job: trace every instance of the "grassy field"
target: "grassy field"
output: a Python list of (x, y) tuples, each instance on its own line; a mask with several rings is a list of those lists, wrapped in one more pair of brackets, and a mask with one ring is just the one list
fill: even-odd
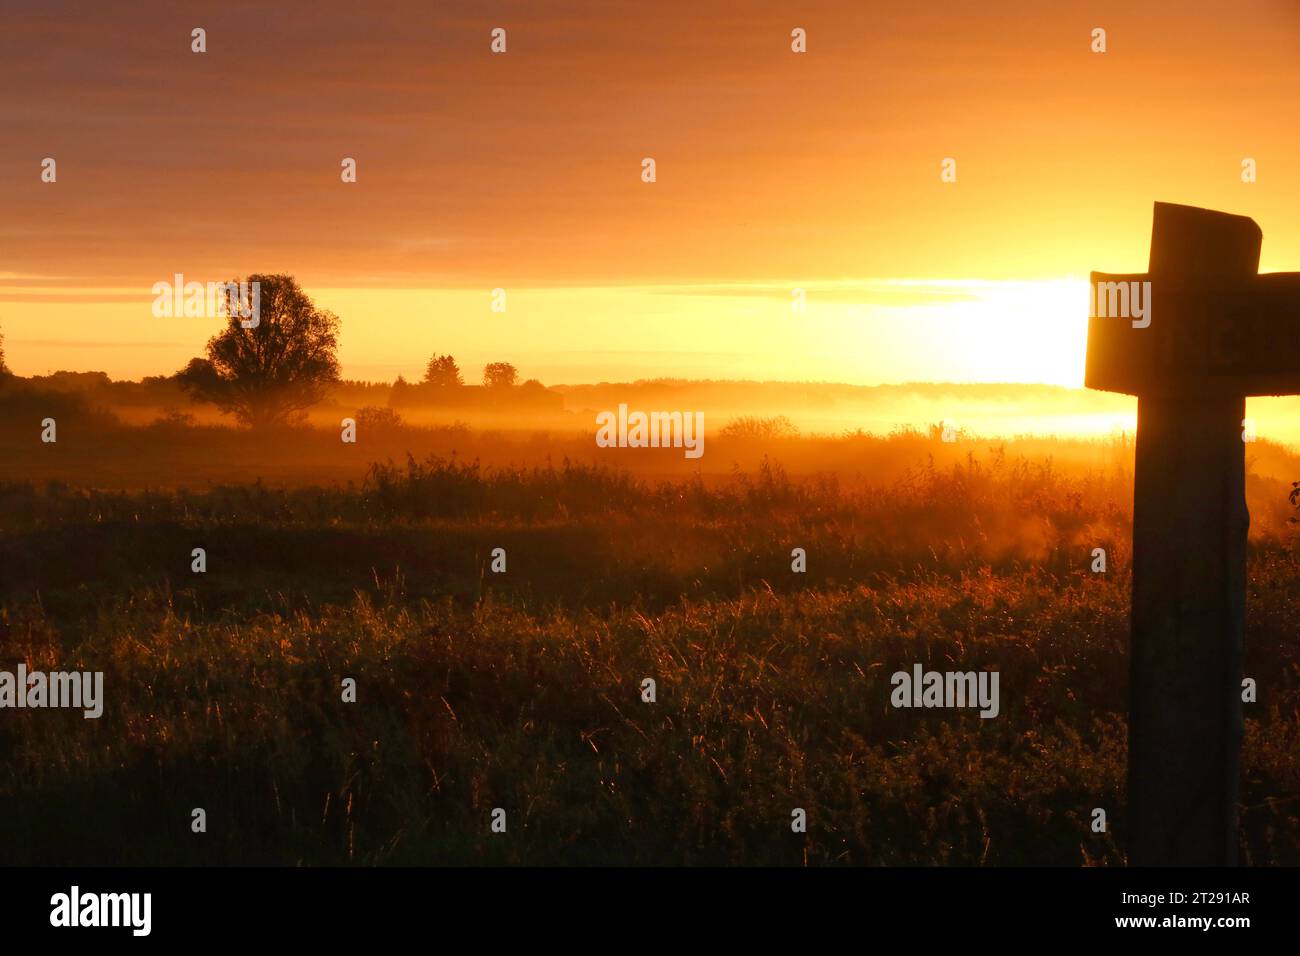
[[(792, 476), (771, 457), (721, 476), (655, 479), (580, 463), (497, 468), (447, 457), (382, 464), (351, 485), (270, 487), (259, 483), (125, 493), (13, 480), (0, 489), (0, 668), (104, 670), (107, 703), (99, 721), (66, 711), (7, 710), (0, 715), (0, 855), (4, 863), (551, 864), (1122, 864), (1130, 474), (1122, 467), (1061, 469), (1047, 458), (970, 443), (938, 465), (917, 436), (838, 439), (845, 460), (890, 463), (849, 479), (834, 471)], [(1247, 707), (1240, 838), (1244, 862), (1300, 864), (1300, 578), (1286, 524), (1288, 482), (1254, 476), (1246, 673), (1259, 681), (1260, 701)], [(919, 662), (932, 669), (1000, 671), (1002, 714), (892, 709), (889, 674)], [(1108, 833), (1090, 831), (1092, 808), (1108, 810)], [(1092, 548), (1107, 549), (1108, 572), (1091, 573)], [(792, 809), (807, 810), (808, 833), (791, 833)], [(194, 807), (207, 810), (207, 833), (190, 832)], [(794, 547), (807, 550), (807, 573), (790, 571)], [(507, 833), (490, 832), (492, 809), (506, 810)], [(492, 548), (506, 549), (506, 573), (490, 570)], [(206, 549), (207, 573), (190, 572), (195, 547)], [(357, 680), (357, 703), (342, 702), (341, 681)], [(780, 461), (801, 460), (798, 443), (778, 446)], [(656, 680), (657, 702), (641, 701), (641, 680)]]

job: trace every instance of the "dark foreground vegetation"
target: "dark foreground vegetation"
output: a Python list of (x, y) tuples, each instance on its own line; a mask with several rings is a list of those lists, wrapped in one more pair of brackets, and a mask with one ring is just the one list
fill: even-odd
[[(354, 863), (1122, 864), (1130, 478), (1122, 470), (1070, 472), (987, 449), (940, 466), (924, 462), (880, 483), (843, 481), (831, 474), (790, 477), (772, 460), (720, 480), (654, 481), (587, 464), (492, 468), (449, 458), (380, 465), (351, 487), (217, 486), (204, 491), (102, 492), (16, 481), (0, 487), (0, 669), (104, 670), (106, 705), (99, 721), (53, 709), (0, 711), (0, 858), (5, 863)], [(1247, 705), (1240, 837), (1245, 862), (1300, 864), (1300, 579), (1284, 522), (1260, 519), (1252, 542), (1246, 672), (1259, 683), (1259, 702)], [(1002, 714), (891, 709), (889, 674), (917, 663), (932, 669), (1000, 671)], [(1286, 483), (1252, 482), (1260, 516), (1286, 511)], [(858, 439), (865, 455), (899, 454), (898, 441)], [(807, 810), (808, 833), (791, 833), (791, 809)], [(1092, 808), (1107, 809), (1108, 832), (1091, 832)], [(807, 550), (807, 573), (791, 572), (791, 549)], [(207, 833), (191, 833), (191, 810), (207, 810)], [(492, 809), (506, 810), (507, 833), (490, 832)], [(207, 573), (191, 572), (192, 549), (206, 550)], [(1096, 547), (1107, 549), (1107, 573), (1090, 571)], [(506, 549), (506, 573), (491, 571), (492, 549)], [(356, 679), (357, 703), (342, 702), (340, 685)], [(640, 699), (645, 677), (657, 681), (657, 702)]]

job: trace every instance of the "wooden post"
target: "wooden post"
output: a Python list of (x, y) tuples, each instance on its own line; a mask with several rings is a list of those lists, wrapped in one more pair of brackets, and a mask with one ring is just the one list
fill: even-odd
[(1139, 397), (1135, 468), (1129, 709), (1128, 822), (1131, 865), (1232, 865), (1236, 858), (1236, 809), (1238, 758), (1242, 729), (1240, 686), (1244, 610), (1247, 515), (1244, 489), (1243, 398), (1221, 397), (1194, 399)]
[[(1246, 395), (1300, 393), (1300, 274), (1256, 275), (1263, 235), (1250, 218), (1158, 202), (1154, 212), (1149, 273), (1137, 275), (1093, 274), (1094, 308), (1089, 323), (1086, 385), (1139, 396), (1134, 493), (1128, 787), (1129, 864), (1137, 865), (1231, 865), (1236, 863), (1238, 766), (1243, 727), (1241, 694), (1248, 517), (1245, 501), (1243, 424)], [(1140, 295), (1146, 303), (1129, 316)]]

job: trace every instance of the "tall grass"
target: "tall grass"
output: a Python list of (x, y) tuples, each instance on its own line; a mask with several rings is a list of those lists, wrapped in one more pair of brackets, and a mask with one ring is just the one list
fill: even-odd
[[(876, 486), (828, 473), (793, 478), (773, 459), (725, 480), (652, 481), (584, 463), (498, 468), (446, 457), (375, 465), (357, 487), (275, 488), (259, 484), (127, 494), (13, 482), (0, 487), (0, 668), (104, 670), (107, 707), (97, 722), (66, 711), (4, 710), (0, 718), (0, 858), (5, 863), (374, 863), (1115, 864), (1123, 862), (1129, 478), (1122, 471), (1062, 474), (1052, 462), (994, 454), (914, 468)], [(1247, 672), (1260, 682), (1260, 703), (1249, 706), (1242, 795), (1241, 850), (1250, 863), (1300, 863), (1300, 652), (1294, 639), (1300, 596), (1294, 558), (1281, 532), (1259, 532), (1251, 552)], [(999, 670), (1003, 713), (893, 710), (888, 676), (918, 662), (935, 669)], [(1108, 548), (1109, 572), (1090, 572), (1092, 547)], [(190, 573), (191, 548), (207, 550), (208, 573)], [(507, 549), (508, 572), (489, 571), (491, 548)], [(790, 832), (792, 809), (808, 811), (808, 834)], [(808, 573), (792, 574), (790, 550), (807, 550)], [(1091, 810), (1107, 808), (1109, 831), (1091, 832)], [(507, 834), (488, 830), (495, 807), (507, 810)], [(194, 807), (207, 810), (208, 833), (190, 832)], [(358, 703), (340, 700), (344, 677), (358, 681)], [(640, 699), (645, 677), (657, 681), (657, 702)]]

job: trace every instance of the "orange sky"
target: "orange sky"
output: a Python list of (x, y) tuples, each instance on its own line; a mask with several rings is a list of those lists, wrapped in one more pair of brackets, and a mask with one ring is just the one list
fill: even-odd
[[(420, 3), (8, 3), (0, 46), (0, 323), (15, 372), (100, 368), (119, 378), (172, 372), (200, 350), (215, 321), (152, 317), (150, 285), (180, 272), (197, 281), (287, 271), (343, 319), (342, 365), (350, 378), (416, 377), (431, 350), (451, 351), (469, 368), (500, 358), (550, 383), (656, 376), (827, 379), (867, 383), (916, 379), (1081, 382), (1087, 271), (1144, 269), (1154, 199), (1208, 206), (1254, 216), (1265, 232), (1262, 269), (1300, 270), (1300, 9), (1296, 0), (1126, 2), (726, 3), (495, 3), (487, 6)], [(507, 28), (508, 53), (489, 53), (489, 30)], [(209, 53), (190, 53), (192, 27), (207, 29)], [(358, 183), (340, 182), (341, 158), (357, 159)], [(808, 53), (790, 52), (789, 31), (807, 29)], [(491, 288), (507, 289), (508, 312), (489, 311)], [(1108, 53), (1089, 51), (1092, 28), (1107, 29)], [(1242, 158), (1257, 159), (1259, 182), (1241, 183)], [(57, 159), (58, 183), (40, 182), (40, 161)], [(641, 158), (657, 160), (658, 182), (640, 182)], [(790, 311), (790, 289), (808, 290), (807, 312)], [(957, 160), (957, 183), (939, 181), (942, 158)]]

